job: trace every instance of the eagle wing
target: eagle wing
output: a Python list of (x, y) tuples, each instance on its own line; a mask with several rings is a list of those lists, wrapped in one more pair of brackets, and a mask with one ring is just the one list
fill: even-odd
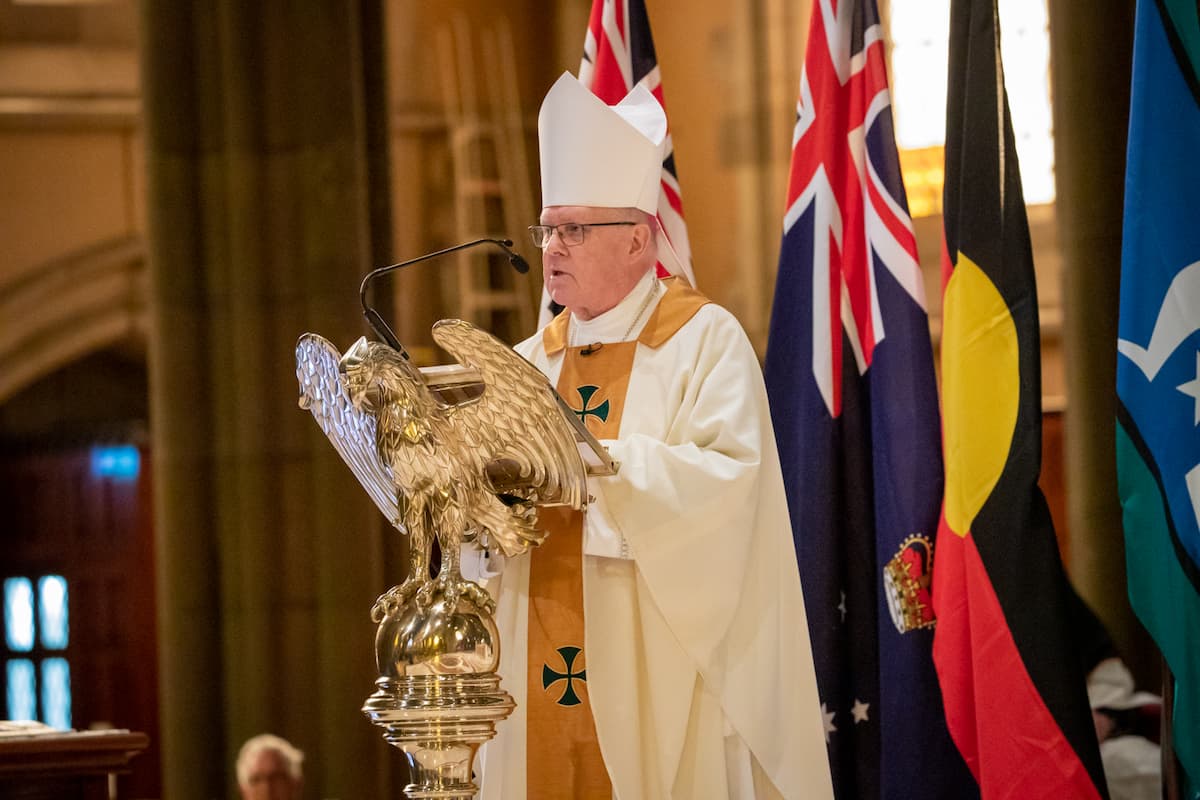
[(353, 405), (339, 374), (340, 353), (330, 342), (317, 334), (307, 333), (299, 339), (296, 349), (297, 376), (300, 389), (300, 407), (308, 410), (379, 509), (394, 527), (404, 533), (397, 501), (397, 492), (390, 469), (379, 457), (376, 445), (376, 419)]
[(469, 323), (459, 320), (442, 320), (432, 327), (435, 341), (461, 363), (479, 371), (485, 385), (482, 395), (453, 408), (457, 428), (468, 431), (477, 468), (486, 470), (490, 465), (505, 464), (506, 472), (519, 475), (519, 484), (529, 488), (524, 498), (535, 504), (563, 504), (582, 510), (587, 499), (586, 468), (578, 448), (573, 428), (563, 416), (556, 393), (545, 376), (506, 344)]

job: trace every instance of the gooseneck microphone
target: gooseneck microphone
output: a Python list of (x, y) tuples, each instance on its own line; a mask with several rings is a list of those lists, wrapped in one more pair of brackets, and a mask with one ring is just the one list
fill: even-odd
[(367, 291), (369, 286), (376, 278), (404, 267), (458, 251), (482, 245), (489, 244), (499, 247), (507, 254), (509, 262), (517, 272), (523, 274), (528, 273), (530, 267), (526, 260), (512, 249), (513, 241), (506, 239), (482, 238), (423, 255), (394, 264), (374, 269), (364, 277), (360, 286), (360, 301), (364, 315), (372, 330), (390, 346), (402, 355), (407, 360), (410, 356), (400, 343), (394, 333), (375, 309), (367, 303)]

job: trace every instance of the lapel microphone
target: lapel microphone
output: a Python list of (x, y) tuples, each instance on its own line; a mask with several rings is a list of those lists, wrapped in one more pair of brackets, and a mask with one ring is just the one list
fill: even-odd
[(589, 356), (594, 353), (599, 351), (604, 345), (600, 342), (596, 342), (586, 346), (586, 347), (581, 350), (581, 356)]

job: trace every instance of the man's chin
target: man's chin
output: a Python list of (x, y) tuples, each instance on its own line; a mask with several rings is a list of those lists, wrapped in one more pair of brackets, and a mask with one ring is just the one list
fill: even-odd
[(547, 293), (556, 304), (566, 307), (571, 307), (573, 298), (572, 292), (553, 279), (547, 286)]

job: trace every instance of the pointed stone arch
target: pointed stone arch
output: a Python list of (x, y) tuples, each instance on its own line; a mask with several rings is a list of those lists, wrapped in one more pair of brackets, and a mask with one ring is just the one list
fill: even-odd
[(144, 343), (147, 329), (146, 296), (147, 267), (144, 242), (140, 236), (123, 236), (100, 242), (35, 267), (0, 286), (0, 404), (35, 381), (88, 354), (131, 338)]

